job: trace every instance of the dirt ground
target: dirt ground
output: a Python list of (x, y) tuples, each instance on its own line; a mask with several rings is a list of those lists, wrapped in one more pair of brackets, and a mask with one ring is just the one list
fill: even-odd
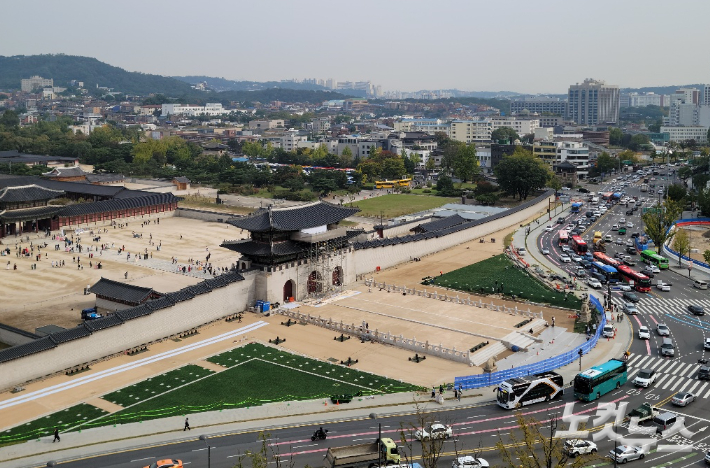
[(691, 252), (689, 256), (695, 260), (705, 262), (703, 254), (706, 250), (710, 250), (710, 238), (703, 237), (708, 230), (706, 226), (690, 226), (684, 229), (689, 234), (690, 240), (690, 245), (692, 250), (697, 249), (697, 252)]

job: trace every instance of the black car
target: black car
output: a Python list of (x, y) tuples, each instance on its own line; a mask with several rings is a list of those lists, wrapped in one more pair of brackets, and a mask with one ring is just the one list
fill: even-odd
[(578, 188), (578, 190), (580, 193), (589, 193), (589, 190), (585, 188), (582, 187)]
[(580, 266), (581, 266), (584, 268), (589, 269), (591, 266), (591, 262), (587, 260), (583, 260), (579, 262)]
[(600, 283), (605, 284), (607, 283), (607, 279), (606, 276), (600, 273), (595, 272), (591, 272), (590, 275), (590, 277), (596, 278)]
[(634, 212), (633, 209), (628, 209), (630, 210), (626, 210), (625, 214), (628, 216), (632, 216)]
[(623, 293), (623, 298), (628, 301), (635, 303), (639, 302), (640, 298), (634, 293), (629, 291)]
[(626, 248), (626, 252), (633, 255), (637, 254), (637, 251), (635, 247), (632, 247), (630, 246)]
[(704, 364), (699, 367), (697, 376), (698, 380), (710, 380), (710, 368), (706, 365)]
[(700, 316), (704, 315), (704, 309), (702, 306), (696, 305), (690, 305), (689, 304), (688, 309), (691, 313), (695, 315)]
[(631, 238), (636, 238), (640, 237), (640, 233), (636, 232), (635, 232), (631, 234)]

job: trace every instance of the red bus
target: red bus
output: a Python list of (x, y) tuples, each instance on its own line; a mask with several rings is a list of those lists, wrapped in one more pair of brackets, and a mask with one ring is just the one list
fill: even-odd
[(593, 257), (598, 261), (605, 264), (613, 267), (618, 268), (618, 266), (623, 264), (619, 260), (612, 258), (601, 252), (594, 252)]
[(558, 245), (565, 244), (567, 244), (569, 239), (569, 232), (566, 230), (560, 230), (559, 233), (559, 238)]
[(578, 254), (583, 254), (587, 252), (587, 245), (585, 241), (579, 236), (571, 236), (569, 243), (572, 249)]
[(650, 278), (640, 273), (635, 271), (629, 267), (625, 265), (621, 265), (616, 267), (619, 274), (619, 279), (624, 281), (628, 283), (632, 281), (634, 282), (634, 289), (640, 292), (649, 292), (651, 289), (651, 283)]

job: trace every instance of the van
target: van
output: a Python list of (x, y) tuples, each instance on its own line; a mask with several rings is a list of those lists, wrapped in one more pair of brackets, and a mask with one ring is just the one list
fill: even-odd
[(611, 325), (605, 325), (603, 329), (603, 337), (606, 338), (614, 338), (614, 327)]
[(657, 416), (652, 419), (653, 423), (656, 427), (656, 432), (661, 433), (675, 424), (677, 417), (674, 413), (667, 412)]
[(672, 339), (669, 337), (665, 337), (661, 346), (661, 350), (660, 351), (662, 356), (674, 356), (675, 349), (674, 346)]
[(708, 283), (704, 281), (700, 280), (695, 280), (693, 284), (695, 288), (702, 289), (708, 289)]

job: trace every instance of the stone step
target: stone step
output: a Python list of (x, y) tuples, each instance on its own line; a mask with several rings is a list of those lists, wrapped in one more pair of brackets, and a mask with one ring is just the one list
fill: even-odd
[(488, 345), (477, 351), (472, 355), (471, 359), (472, 363), (476, 366), (480, 366), (485, 363), (488, 359), (492, 357), (497, 357), (501, 353), (507, 350), (505, 345), (498, 341), (493, 341)]

